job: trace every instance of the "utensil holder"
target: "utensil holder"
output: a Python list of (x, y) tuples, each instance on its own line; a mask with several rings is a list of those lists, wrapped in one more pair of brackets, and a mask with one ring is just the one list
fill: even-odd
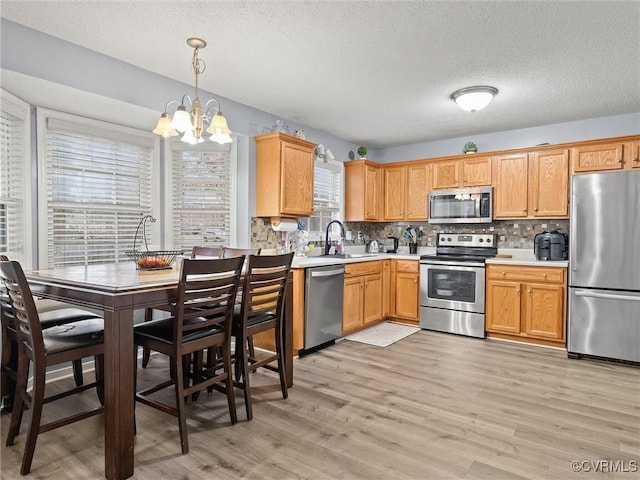
[(418, 243), (415, 243), (411, 242), (407, 245), (409, 245), (409, 253), (412, 254), (417, 254), (418, 248)]

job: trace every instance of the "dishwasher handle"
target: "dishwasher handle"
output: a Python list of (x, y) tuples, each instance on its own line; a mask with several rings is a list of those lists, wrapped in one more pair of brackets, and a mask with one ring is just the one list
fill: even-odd
[(344, 274), (344, 268), (340, 268), (342, 269), (326, 270), (317, 271), (311, 270), (310, 272), (310, 276), (313, 277), (323, 277), (340, 275)]

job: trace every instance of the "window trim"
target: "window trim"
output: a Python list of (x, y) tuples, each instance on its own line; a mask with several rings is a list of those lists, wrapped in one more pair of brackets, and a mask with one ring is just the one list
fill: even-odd
[[(180, 141), (177, 136), (176, 139), (162, 141), (162, 163), (164, 167), (164, 182), (163, 187), (164, 191), (162, 208), (164, 212), (163, 225), (163, 233), (162, 237), (164, 241), (163, 248), (168, 249), (178, 248), (173, 243), (172, 223), (173, 221), (173, 167), (171, 143)], [(230, 169), (231, 176), (230, 209), (230, 246), (234, 247), (238, 246), (238, 232), (240, 220), (238, 217), (237, 199), (238, 195), (238, 164), (239, 160), (238, 155), (238, 139), (236, 135), (232, 134), (233, 141), (230, 145), (230, 156), (231, 160)], [(186, 145), (183, 149), (187, 150)]]
[[(48, 251), (48, 217), (46, 151), (46, 141), (47, 119), (51, 118), (72, 123), (85, 125), (90, 129), (96, 128), (113, 131), (116, 135), (123, 134), (137, 136), (151, 139), (153, 143), (153, 150), (151, 172), (151, 202), (152, 208), (150, 214), (157, 218), (161, 215), (160, 162), (160, 141), (159, 137), (139, 129), (115, 124), (108, 122), (44, 108), (37, 107), (36, 111), (37, 157), (38, 184), (37, 188), (38, 210), (38, 237), (37, 248), (39, 268), (47, 268), (49, 264)], [(157, 221), (151, 224), (151, 244), (160, 247), (161, 227)]]
[(28, 103), (4, 89), (0, 88), (0, 97), (3, 110), (24, 121), (24, 126), (22, 135), (23, 167), (22, 175), (23, 207), (22, 217), (24, 220), (22, 241), (24, 246), (24, 258), (19, 259), (26, 269), (32, 268), (34, 257), (33, 243), (35, 234), (35, 226), (33, 220), (33, 192), (31, 187), (32, 167), (31, 140), (31, 109)]
[[(340, 196), (338, 219), (342, 221), (344, 219), (345, 199), (345, 176), (344, 163), (337, 160), (327, 160), (325, 161), (316, 157), (314, 161), (314, 170), (318, 165), (322, 166), (326, 166), (328, 170), (332, 170), (336, 172), (341, 176), (342, 182), (342, 190)], [(307, 217), (306, 222), (306, 230), (309, 234), (309, 241), (324, 241), (324, 231), (309, 231), (309, 220)]]

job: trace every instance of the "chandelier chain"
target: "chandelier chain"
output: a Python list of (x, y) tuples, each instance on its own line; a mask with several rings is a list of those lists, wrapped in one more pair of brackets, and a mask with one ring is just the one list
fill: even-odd
[(198, 98), (199, 84), (199, 75), (205, 71), (206, 67), (206, 63), (201, 59), (199, 59), (198, 54), (199, 49), (194, 47), (194, 52), (192, 60), (192, 69), (195, 76), (195, 97)]

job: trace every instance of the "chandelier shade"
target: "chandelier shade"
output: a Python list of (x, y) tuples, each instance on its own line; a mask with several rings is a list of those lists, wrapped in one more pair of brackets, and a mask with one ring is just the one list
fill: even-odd
[(487, 86), (472, 86), (455, 91), (451, 95), (451, 99), (461, 108), (466, 111), (475, 112), (484, 108), (489, 104), (498, 91), (495, 87)]
[[(193, 37), (186, 40), (187, 44), (194, 49), (192, 60), (192, 68), (195, 78), (195, 93), (193, 99), (185, 94), (180, 101), (172, 100), (168, 102), (155, 127), (152, 132), (165, 138), (172, 137), (182, 133), (181, 141), (192, 144), (201, 143), (205, 140), (202, 136), (205, 123), (210, 125), (206, 132), (210, 134), (210, 140), (222, 144), (233, 142), (226, 119), (222, 114), (219, 101), (215, 99), (208, 100), (203, 107), (199, 97), (199, 75), (205, 71), (206, 64), (198, 55), (200, 49), (206, 47), (206, 41)], [(169, 117), (169, 108), (176, 105), (173, 115)]]

